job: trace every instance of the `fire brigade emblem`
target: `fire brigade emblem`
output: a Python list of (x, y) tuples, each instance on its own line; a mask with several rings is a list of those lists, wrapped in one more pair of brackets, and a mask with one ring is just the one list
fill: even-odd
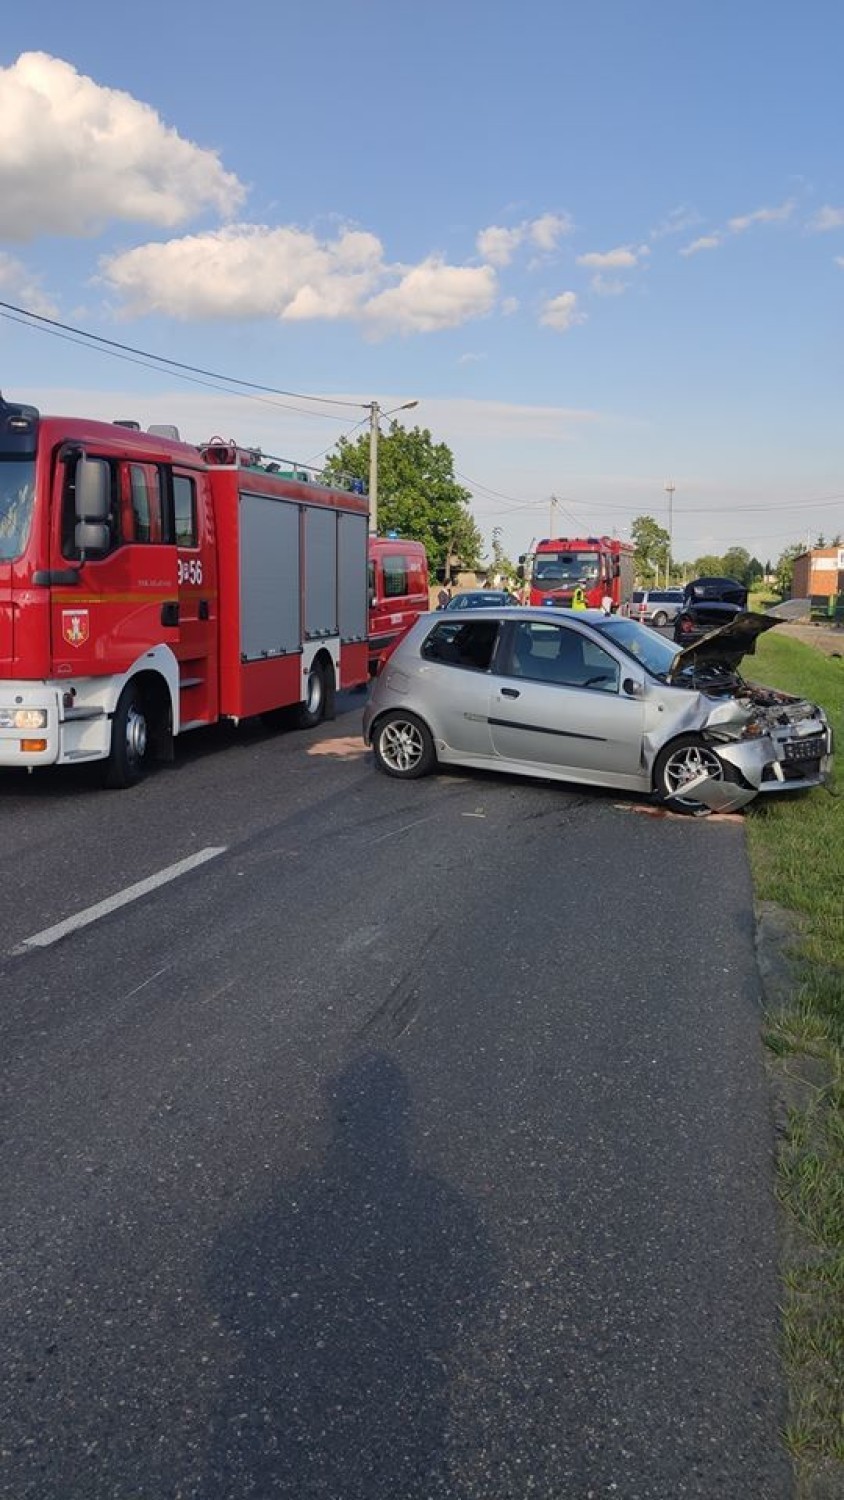
[(63, 638), (70, 646), (80, 647), (88, 641), (90, 630), (88, 610), (76, 610), (62, 610), (62, 632)]

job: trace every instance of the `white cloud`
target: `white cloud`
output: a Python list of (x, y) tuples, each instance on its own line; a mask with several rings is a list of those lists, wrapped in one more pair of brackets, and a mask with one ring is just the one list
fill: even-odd
[(670, 211), (663, 220), (651, 231), (651, 238), (655, 240), (686, 231), (701, 223), (701, 215), (695, 210), (681, 206)]
[(605, 277), (599, 273), (591, 280), (591, 289), (599, 296), (615, 296), (623, 294), (628, 288), (628, 284), (617, 278), (613, 279)]
[(523, 220), (520, 224), (510, 227), (490, 226), (479, 232), (476, 241), (477, 249), (484, 259), (496, 266), (505, 266), (510, 264), (517, 249), (524, 244), (531, 244), (543, 254), (551, 254), (561, 238), (572, 232), (573, 225), (569, 215), (547, 213), (533, 220)]
[(629, 246), (622, 246), (607, 252), (589, 252), (577, 257), (577, 264), (598, 270), (611, 269), (626, 269), (635, 267), (639, 264), (640, 258), (649, 254), (647, 247), (634, 248)]
[(545, 303), (540, 320), (541, 324), (560, 332), (564, 332), (576, 325), (586, 321), (586, 315), (578, 310), (578, 302), (576, 293), (569, 291), (559, 295)]
[(510, 296), (503, 299), (501, 303), (500, 310), (503, 316), (511, 316), (519, 310), (520, 304), (519, 299), (513, 296)]
[(4, 252), (0, 252), (0, 290), (4, 300), (10, 300), (41, 316), (58, 317), (57, 307), (46, 295), (38, 282), (21, 262)]
[(151, 243), (102, 261), (101, 276), (122, 298), (130, 314), (157, 312), (182, 320), (209, 318), (236, 319), (274, 317), (291, 321), (318, 318), (333, 320), (356, 315), (364, 298), (377, 287), (384, 272), (382, 244), (374, 235), (344, 228), (334, 240), (321, 242), (310, 233), (294, 228), (236, 225), (161, 243)]
[(447, 265), (436, 257), (431, 257), (404, 274), (398, 285), (380, 293), (368, 301), (361, 310), (364, 318), (375, 334), (429, 332), (457, 326), (491, 311), (497, 292), (497, 276), (491, 265), (476, 268)]
[(359, 229), (341, 228), (333, 239), (322, 239), (299, 228), (240, 224), (160, 243), (150, 243), (101, 261), (101, 278), (116, 292), (130, 315), (161, 313), (180, 320), (274, 318), (284, 321), (361, 321), (376, 337), (391, 333), (428, 332), (459, 325), (490, 312), (497, 294), (497, 276), (492, 266), (464, 267), (449, 265), (434, 255), (412, 267), (387, 264), (379, 238)]
[(839, 256), (834, 258), (836, 263), (839, 267), (844, 268), (844, 256)]
[(790, 218), (793, 213), (795, 205), (792, 199), (775, 208), (763, 208), (748, 214), (732, 218), (728, 222), (728, 229), (733, 233), (742, 233), (754, 225), (767, 223), (782, 222)]
[(216, 152), (198, 147), (167, 127), (156, 112), (127, 93), (99, 85), (66, 62), (41, 52), (26, 52), (9, 67), (0, 69), (0, 236), (19, 244), (50, 232), (84, 236), (110, 220), (141, 221), (172, 228), (208, 207), (225, 216), (239, 208), (246, 191), (235, 175), (224, 171)]
[(844, 208), (835, 208), (825, 204), (809, 223), (808, 227), (811, 231), (820, 232), (826, 232), (844, 226)]
[(715, 249), (721, 246), (722, 242), (722, 236), (716, 232), (712, 234), (700, 237), (680, 250), (680, 254), (687, 257), (698, 253), (704, 251)]
[(479, 253), (487, 261), (496, 266), (505, 266), (509, 264), (516, 250), (525, 237), (523, 227), (508, 228), (497, 226), (491, 226), (479, 232), (476, 242)]
[(571, 218), (567, 215), (548, 214), (539, 217), (527, 225), (527, 236), (536, 248), (545, 253), (551, 253), (556, 247), (559, 239), (571, 233), (574, 227)]

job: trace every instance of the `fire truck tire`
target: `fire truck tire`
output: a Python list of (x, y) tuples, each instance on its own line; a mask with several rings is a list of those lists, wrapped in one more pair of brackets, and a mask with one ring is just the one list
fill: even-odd
[(121, 694), (112, 721), (111, 749), (106, 763), (104, 779), (107, 788), (122, 789), (135, 784), (143, 778), (150, 760), (150, 727), (143, 695), (137, 685), (129, 682)]
[(400, 711), (392, 711), (380, 718), (374, 728), (371, 741), (377, 767), (388, 776), (404, 779), (417, 779), (433, 771), (437, 762), (436, 752), (432, 737), (426, 725), (414, 715)]
[(298, 728), (307, 729), (315, 727), (325, 718), (329, 693), (326, 669), (317, 659), (311, 666), (307, 680), (306, 697), (298, 706), (296, 714)]

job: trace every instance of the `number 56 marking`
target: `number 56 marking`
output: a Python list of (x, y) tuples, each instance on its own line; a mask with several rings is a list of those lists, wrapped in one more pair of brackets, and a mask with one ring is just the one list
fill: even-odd
[(203, 572), (201, 559), (186, 559), (178, 558), (178, 584), (188, 583), (198, 585), (202, 583)]

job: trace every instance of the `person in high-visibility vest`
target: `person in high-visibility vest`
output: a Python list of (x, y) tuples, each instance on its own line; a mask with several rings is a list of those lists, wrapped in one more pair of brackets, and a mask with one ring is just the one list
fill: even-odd
[(582, 584), (578, 584), (572, 594), (571, 608), (574, 610), (584, 610), (588, 607), (586, 602), (585, 591)]

